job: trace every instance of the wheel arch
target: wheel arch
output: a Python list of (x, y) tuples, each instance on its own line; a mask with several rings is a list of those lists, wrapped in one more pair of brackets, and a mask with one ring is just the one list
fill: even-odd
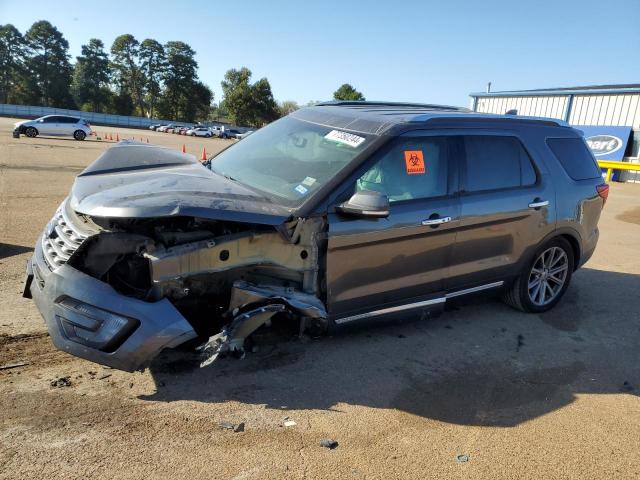
[(527, 253), (522, 256), (516, 270), (518, 273), (526, 265), (533, 260), (535, 253), (539, 248), (553, 239), (559, 237), (565, 239), (570, 245), (572, 249), (574, 264), (573, 271), (577, 270), (579, 266), (582, 253), (581, 246), (581, 239), (578, 232), (570, 228), (561, 228), (553, 231), (544, 237), (539, 242), (528, 249)]
[(577, 234), (571, 233), (565, 232), (567, 233), (562, 233), (556, 236), (561, 237), (568, 241), (571, 246), (573, 253), (573, 261), (574, 259), (573, 267), (574, 272), (579, 268), (581, 256), (582, 252), (581, 251), (580, 243), (577, 237)]

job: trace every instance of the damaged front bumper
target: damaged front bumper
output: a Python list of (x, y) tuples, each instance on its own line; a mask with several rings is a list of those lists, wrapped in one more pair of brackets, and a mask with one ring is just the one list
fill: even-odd
[(45, 321), (52, 340), (56, 347), (73, 355), (104, 365), (129, 372), (144, 368), (162, 349), (175, 347), (198, 336), (190, 324), (166, 298), (156, 302), (146, 302), (119, 294), (110, 286), (65, 264), (50, 271), (44, 260), (41, 246), (39, 241), (28, 264), (24, 295), (33, 299)]

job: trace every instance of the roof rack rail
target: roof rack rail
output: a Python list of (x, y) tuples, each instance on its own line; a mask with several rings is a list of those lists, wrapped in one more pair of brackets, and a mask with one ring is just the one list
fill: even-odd
[(333, 106), (356, 107), (395, 107), (416, 109), (425, 110), (440, 110), (466, 112), (470, 111), (468, 108), (444, 105), (403, 102), (370, 101), (356, 101), (334, 100), (332, 101), (326, 101), (315, 104), (315, 106)]

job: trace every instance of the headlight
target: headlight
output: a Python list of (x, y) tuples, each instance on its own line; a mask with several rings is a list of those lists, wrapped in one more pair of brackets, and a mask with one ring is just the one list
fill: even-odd
[(79, 301), (70, 297), (64, 297), (57, 302), (58, 307), (56, 317), (60, 324), (66, 337), (71, 340), (81, 344), (107, 352), (113, 352), (126, 340), (140, 324), (139, 320), (119, 315)]

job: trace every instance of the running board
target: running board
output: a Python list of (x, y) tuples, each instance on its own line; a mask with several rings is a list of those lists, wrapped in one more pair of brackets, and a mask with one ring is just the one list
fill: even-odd
[(335, 323), (339, 325), (350, 322), (379, 316), (394, 313), (445, 303), (448, 299), (457, 297), (499, 287), (503, 285), (505, 281), (499, 281), (446, 294), (444, 297), (443, 297), (391, 307), (346, 317), (336, 319)]

